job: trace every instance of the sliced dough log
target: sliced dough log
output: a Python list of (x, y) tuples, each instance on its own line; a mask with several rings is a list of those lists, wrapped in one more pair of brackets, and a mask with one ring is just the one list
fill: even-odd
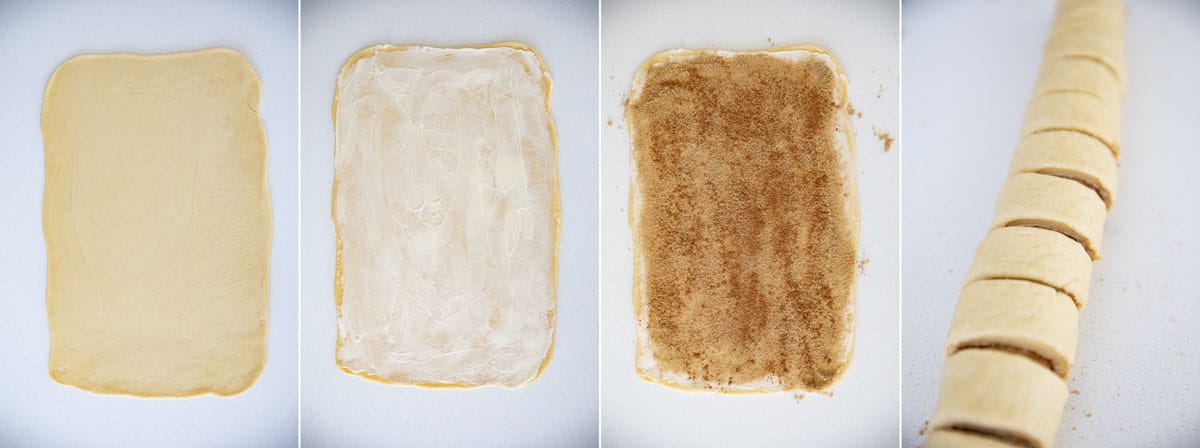
[(1102, 1), (1060, 1), (1054, 19), (1052, 33), (1079, 26), (1092, 26), (1102, 28), (1118, 34), (1123, 34), (1124, 28), (1124, 12), (1120, 2)]
[(1089, 136), (1069, 131), (1049, 131), (1034, 134), (1023, 137), (1015, 150), (1010, 168), (1010, 173), (1039, 173), (1068, 178), (1085, 184), (1098, 193), (1107, 208), (1110, 208), (1117, 191), (1118, 167), (1117, 160), (1103, 143)]
[(1025, 136), (1041, 132), (1060, 130), (1068, 130), (1083, 133), (1099, 140), (1107, 146), (1114, 155), (1119, 156), (1120, 129), (1119, 122), (1119, 101), (1107, 101), (1095, 96), (1078, 92), (1052, 92), (1033, 97), (1028, 105), (1022, 125), (1021, 135)]
[(1055, 27), (1045, 45), (1044, 50), (1044, 60), (1048, 61), (1062, 58), (1088, 58), (1104, 64), (1118, 80), (1123, 83), (1126, 78), (1123, 35), (1120, 29), (1111, 29), (1101, 24), (1090, 23), (1070, 24), (1065, 22), (1063, 25)]
[(1095, 191), (1076, 181), (1050, 175), (1033, 173), (1019, 173), (1010, 177), (1003, 185), (998, 196), (993, 228), (1016, 226), (1040, 227), (1061, 233), (1081, 243), (1092, 260), (1098, 260), (1101, 248), (1103, 231), (1107, 210), (1103, 201)]
[(1091, 260), (1080, 244), (1061, 233), (1045, 229), (1029, 227), (1005, 227), (991, 230), (978, 247), (973, 263), (967, 275), (966, 283), (989, 279), (1015, 279), (1026, 280), (1047, 285), (1068, 295), (1081, 310), (1086, 304), (1092, 265)]
[(971, 347), (992, 347), (1025, 352), (1042, 360), (1061, 377), (1065, 378), (1073, 363), (1076, 351), (1079, 312), (1071, 298), (1048, 286), (1021, 280), (983, 280), (966, 285), (960, 293), (946, 344), (947, 356)]
[(1118, 110), (1122, 99), (1123, 88), (1119, 80), (1113, 76), (1106, 66), (1094, 60), (1085, 58), (1063, 58), (1045, 61), (1042, 65), (1038, 78), (1035, 84), (1034, 97), (1051, 92), (1076, 92), (1085, 93), (1099, 97)]
[(1000, 440), (1013, 440), (1016, 444), (1037, 448), (1048, 447), (1052, 445), (1068, 394), (1066, 383), (1053, 372), (1025, 356), (997, 350), (973, 349), (961, 351), (947, 358), (943, 371), (938, 401), (930, 421), (930, 427), (936, 430), (956, 429), (993, 435)]
[(922, 448), (1020, 448), (1020, 445), (1011, 444), (988, 436), (963, 431), (953, 430), (936, 430), (930, 432), (922, 445)]

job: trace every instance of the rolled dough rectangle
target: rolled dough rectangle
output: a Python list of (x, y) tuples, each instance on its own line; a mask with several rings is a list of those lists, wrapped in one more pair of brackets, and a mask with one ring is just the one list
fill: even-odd
[(50, 333), (50, 374), (56, 381), (93, 392), (146, 396), (233, 395), (252, 386), (265, 361), (271, 217), (266, 171), (266, 141), (259, 115), (260, 84), (248, 61), (234, 50), (213, 49), (194, 52), (149, 56), (122, 54), (77, 56), (61, 64), (46, 87), (41, 123), (45, 149), (46, 185), (43, 206), (43, 224), (48, 255), (47, 304)]
[(634, 304), (637, 329), (637, 371), (644, 379), (679, 388), (731, 392), (766, 392), (788, 390), (826, 390), (835, 384), (846, 370), (852, 345), (858, 210), (853, 165), (853, 145), (847, 111), (846, 80), (833, 57), (819, 48), (794, 47), (750, 52), (672, 50), (650, 58), (636, 76), (626, 112), (632, 146), (631, 220), (634, 246)]
[(367, 48), (350, 57), (338, 79), (334, 108), (334, 220), (338, 245), (335, 290), (338, 317), (337, 364), (343, 371), (385, 383), (435, 387), (518, 386), (534, 381), (551, 357), (555, 317), (555, 261), (560, 223), (554, 126), (549, 110), (550, 76), (537, 54), (526, 45), (506, 43), (478, 47), (448, 48), (385, 45)]

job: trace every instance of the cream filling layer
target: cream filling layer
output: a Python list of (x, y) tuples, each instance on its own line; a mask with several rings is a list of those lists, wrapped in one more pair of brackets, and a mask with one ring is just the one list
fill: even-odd
[(549, 353), (553, 336), (557, 187), (552, 121), (546, 108), (549, 78), (533, 51), (506, 47), (479, 48), (375, 47), (348, 63), (339, 77), (335, 114), (335, 220), (340, 240), (341, 293), (337, 361), (346, 370), (393, 383), (468, 386), (489, 384), (516, 386), (534, 380)]

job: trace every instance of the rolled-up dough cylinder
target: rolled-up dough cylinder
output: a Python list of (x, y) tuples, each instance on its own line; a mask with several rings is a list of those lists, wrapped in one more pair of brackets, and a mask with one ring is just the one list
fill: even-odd
[(1105, 29), (1123, 35), (1124, 25), (1124, 12), (1119, 2), (1089, 1), (1060, 1), (1054, 19), (1052, 33), (1073, 27), (1088, 26)]
[(1040, 173), (1073, 179), (1083, 183), (1097, 192), (1106, 206), (1110, 207), (1116, 194), (1118, 182), (1118, 165), (1116, 159), (1105, 145), (1096, 139), (1076, 132), (1066, 131), (1047, 131), (1026, 136), (1020, 140), (1014, 153), (1010, 167), (1010, 173)]
[(1124, 53), (1123, 33), (1118, 29), (1111, 29), (1095, 24), (1083, 24), (1079, 25), (1065, 25), (1055, 28), (1044, 47), (1044, 60), (1048, 61), (1056, 59), (1076, 57), (1092, 59), (1101, 63), (1108, 67), (1113, 75), (1123, 82), (1126, 78), (1126, 71)]
[(1015, 279), (1032, 281), (1052, 287), (1066, 294), (1073, 299), (1080, 310), (1086, 305), (1092, 265), (1091, 260), (1081, 245), (1063, 234), (1051, 230), (1029, 227), (1005, 227), (991, 230), (978, 247), (971, 267), (968, 272), (966, 283), (988, 279)]
[(1068, 394), (1066, 383), (1052, 371), (1025, 356), (997, 350), (973, 349), (961, 351), (947, 358), (943, 371), (938, 400), (929, 425), (935, 430), (958, 429), (988, 434), (999, 440), (1014, 440), (1020, 445), (1042, 448), (1052, 445)]
[(1092, 95), (1076, 92), (1052, 92), (1036, 96), (1029, 102), (1022, 125), (1021, 135), (1025, 136), (1041, 132), (1060, 130), (1068, 130), (1086, 134), (1103, 142), (1113, 154), (1119, 156), (1120, 129), (1119, 116), (1116, 112), (1116, 107), (1110, 102)]
[(1034, 97), (1047, 93), (1056, 92), (1077, 92), (1091, 94), (1104, 100), (1116, 109), (1120, 108), (1123, 90), (1121, 82), (1102, 64), (1094, 60), (1085, 58), (1064, 58), (1044, 61), (1034, 88)]
[(1042, 360), (1061, 377), (1065, 377), (1073, 364), (1076, 350), (1079, 312), (1071, 298), (1045, 285), (1021, 280), (983, 280), (966, 285), (960, 293), (946, 343), (947, 356), (952, 356), (956, 351), (973, 347), (998, 347), (1025, 352)]
[(1079, 182), (1050, 175), (1034, 173), (1019, 173), (1010, 177), (1000, 189), (992, 228), (1015, 226), (1039, 227), (1059, 232), (1081, 243), (1092, 260), (1097, 260), (1101, 249), (1103, 230), (1106, 217), (1106, 205), (1096, 192)]
[(1012, 444), (987, 436), (969, 432), (954, 430), (936, 430), (930, 432), (922, 445), (922, 448), (1018, 448), (1021, 446)]

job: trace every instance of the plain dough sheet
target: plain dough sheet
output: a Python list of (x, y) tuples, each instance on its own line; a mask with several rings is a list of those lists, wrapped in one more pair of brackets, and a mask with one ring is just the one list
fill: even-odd
[(983, 280), (967, 284), (961, 291), (951, 322), (946, 344), (947, 357), (960, 350), (973, 347), (1004, 347), (1028, 352), (1044, 360), (1060, 376), (1065, 378), (1074, 362), (1078, 336), (1079, 311), (1069, 297), (1047, 286), (1022, 280)]
[(1102, 142), (1084, 134), (1070, 131), (1049, 131), (1032, 134), (1021, 138), (1014, 152), (1010, 166), (1010, 174), (1025, 173), (1040, 173), (1069, 178), (1082, 183), (1093, 189), (1100, 195), (1106, 206), (1110, 209), (1116, 195), (1118, 186), (1118, 162), (1111, 152)]
[(1003, 227), (991, 230), (977, 248), (973, 262), (967, 274), (966, 284), (979, 280), (996, 279), (1027, 280), (1047, 285), (1061, 291), (1070, 296), (1080, 310), (1086, 305), (1093, 262), (1079, 243), (1058, 232), (1034, 227)]
[(42, 115), (46, 178), (42, 218), (48, 256), (46, 301), (50, 332), (50, 376), (58, 382), (97, 393), (148, 396), (234, 395), (251, 387), (265, 365), (269, 264), (272, 227), (267, 178), (266, 139), (258, 111), (261, 84), (247, 59), (231, 49), (211, 50), (150, 56), (127, 54), (87, 55), (70, 58), (56, 70), (47, 85)]
[(560, 222), (555, 129), (549, 107), (551, 79), (538, 54), (522, 43), (497, 44), (448, 48), (381, 45), (363, 49), (348, 59), (339, 76), (333, 107), (335, 145), (334, 160), (333, 217), (337, 242), (335, 290), (338, 324), (336, 363), (344, 372), (382, 383), (434, 387), (522, 386), (536, 380), (550, 359), (554, 339), (556, 262)]
[(1068, 394), (1066, 383), (1053, 372), (1042, 365), (1024, 356), (999, 350), (972, 349), (961, 351), (947, 358), (943, 370), (937, 404), (928, 425), (935, 431), (948, 429), (977, 431), (1020, 442), (1039, 448), (1052, 446)]
[(1003, 184), (997, 198), (997, 204), (992, 227), (1024, 226), (1039, 227), (1057, 231), (1081, 243), (1093, 261), (1099, 259), (1102, 246), (1103, 232), (1107, 209), (1103, 201), (1097, 193), (1080, 182), (1050, 175), (1035, 173), (1018, 173), (1013, 175)]

